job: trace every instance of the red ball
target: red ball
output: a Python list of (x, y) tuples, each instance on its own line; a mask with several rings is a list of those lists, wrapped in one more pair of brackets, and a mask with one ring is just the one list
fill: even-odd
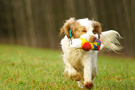
[(101, 49), (100, 48), (100, 46), (97, 46), (97, 50)]
[(87, 51), (91, 49), (91, 45), (87, 42), (85, 42), (82, 47), (82, 49), (83, 49)]

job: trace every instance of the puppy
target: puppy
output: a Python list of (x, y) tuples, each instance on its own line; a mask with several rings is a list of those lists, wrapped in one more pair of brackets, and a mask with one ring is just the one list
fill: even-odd
[[(94, 79), (97, 73), (97, 59), (98, 51), (92, 50), (86, 51), (82, 49), (72, 48), (70, 47), (69, 43), (72, 42), (72, 39), (81, 38), (85, 39), (90, 42), (95, 42), (96, 39), (101, 39), (101, 46), (100, 50), (105, 49), (111, 50), (116, 52), (117, 51), (121, 49), (121, 47), (119, 41), (116, 39), (121, 38), (121, 37), (118, 32), (114, 31), (115, 30), (111, 30), (104, 32), (102, 32), (101, 24), (99, 22), (92, 20), (90, 20), (87, 18), (75, 20), (74, 18), (70, 18), (68, 21), (67, 19), (60, 31), (60, 35), (64, 34), (65, 35), (63, 39), (61, 41), (61, 47), (63, 51), (63, 60), (65, 64), (64, 76), (65, 75), (67, 75), (72, 79), (77, 81), (79, 87), (82, 88), (84, 86), (88, 88), (92, 88), (94, 85)], [(72, 35), (72, 37), (71, 37), (69, 33), (73, 34)], [(68, 31), (72, 30), (71, 31), (71, 32)]]

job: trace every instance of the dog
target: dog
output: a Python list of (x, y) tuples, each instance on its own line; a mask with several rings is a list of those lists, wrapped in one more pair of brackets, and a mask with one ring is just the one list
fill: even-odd
[[(80, 19), (76, 20), (75, 18), (71, 18), (68, 20), (66, 20), (64, 24), (60, 30), (60, 35), (64, 34), (65, 35), (61, 42), (60, 42), (63, 53), (63, 60), (65, 65), (64, 76), (66, 75), (70, 77), (72, 79), (77, 81), (79, 87), (82, 88), (85, 86), (87, 88), (92, 88), (94, 85), (94, 79), (97, 73), (97, 59), (98, 51), (94, 50), (84, 51), (86, 50), (74, 48), (70, 47), (70, 43), (73, 39), (80, 38), (86, 39), (87, 41), (91, 42), (95, 42), (96, 39), (100, 39), (101, 41), (101, 45), (100, 50), (105, 50), (103, 49), (111, 50), (115, 52), (116, 52), (122, 48), (118, 39), (122, 37), (120, 35), (117, 31), (111, 30), (106, 31), (102, 32), (102, 28), (100, 23), (96, 21), (92, 20), (87, 19), (89, 18)], [(71, 38), (69, 31), (70, 30), (71, 30), (72, 36)]]

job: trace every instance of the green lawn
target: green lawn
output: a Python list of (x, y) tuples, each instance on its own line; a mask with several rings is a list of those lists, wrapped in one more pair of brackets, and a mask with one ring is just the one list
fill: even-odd
[[(0, 45), (0, 90), (81, 90), (83, 89), (79, 89), (76, 82), (68, 79), (68, 78), (62, 76), (63, 71), (64, 69), (64, 65), (61, 56), (61, 51), (52, 50), (46, 49), (38, 49), (25, 47), (8, 45)], [(131, 59), (133, 60), (124, 57), (102, 56), (100, 55), (98, 58), (98, 74), (95, 80), (95, 85), (93, 89), (94, 90), (135, 90), (135, 60)]]

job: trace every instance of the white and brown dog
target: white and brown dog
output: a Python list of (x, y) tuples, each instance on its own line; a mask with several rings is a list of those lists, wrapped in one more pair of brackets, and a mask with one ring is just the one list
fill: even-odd
[[(77, 38), (81, 38), (85, 39), (90, 42), (95, 42), (96, 39), (99, 38), (101, 39), (101, 46), (100, 50), (103, 49), (107, 49), (115, 51), (120, 50), (121, 48), (119, 41), (118, 42), (117, 38), (121, 38), (121, 37), (118, 32), (114, 31), (115, 30), (111, 30), (103, 32), (102, 31), (101, 25), (99, 22), (92, 20), (87, 19), (89, 18), (75, 20), (74, 18), (70, 18), (68, 21), (67, 19), (60, 31), (60, 36), (63, 32), (65, 35), (65, 36), (61, 41), (61, 46), (64, 54), (63, 55), (63, 60), (65, 64), (65, 66), (64, 75), (68, 75), (71, 78), (77, 81), (80, 88), (83, 88), (83, 83), (86, 88), (92, 88), (94, 84), (94, 79), (97, 73), (97, 59), (98, 51), (91, 50), (87, 51), (82, 50), (84, 49), (79, 49), (70, 47), (69, 42), (70, 44), (70, 40)], [(72, 30), (72, 38), (70, 37), (69, 30)], [(83, 81), (85, 82), (82, 82)]]

